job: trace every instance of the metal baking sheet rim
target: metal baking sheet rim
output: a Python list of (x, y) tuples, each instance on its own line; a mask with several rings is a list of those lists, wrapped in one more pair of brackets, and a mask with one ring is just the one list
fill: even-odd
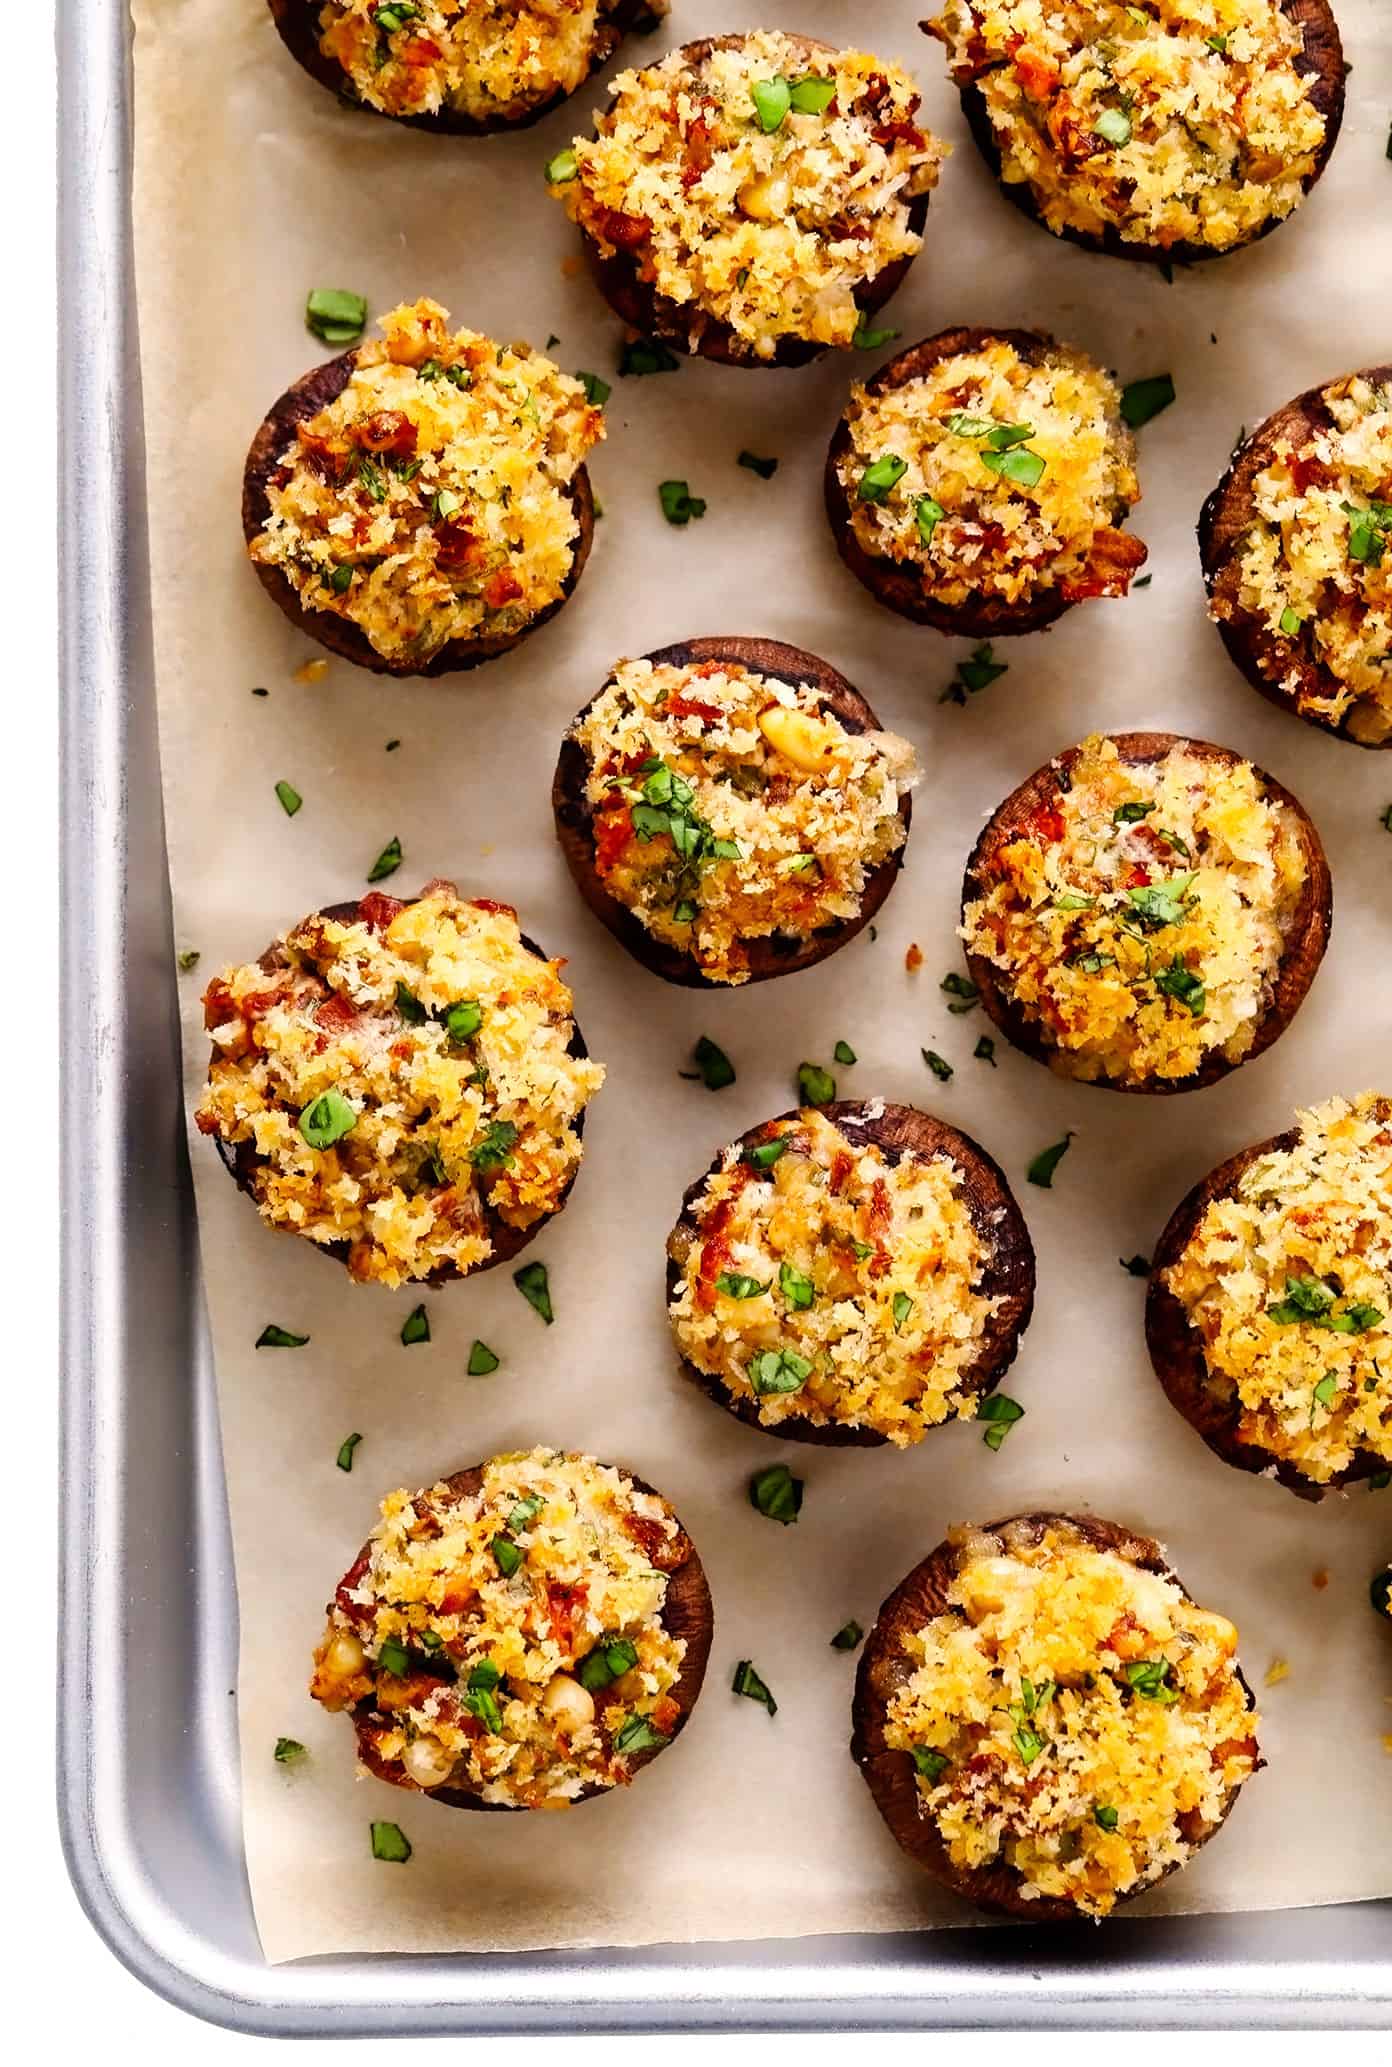
[(553, 1954), (321, 1959), (270, 1968), (257, 1945), (242, 1856), (231, 1688), (235, 1673), (236, 1615), (213, 1390), (180, 1109), (173, 949), (164, 858), (143, 539), (144, 493), (138, 358), (130, 247), (130, 27), (125, 0), (61, 0), (58, 23), (62, 133), (60, 180), (62, 613), (63, 1231), (59, 1812), (67, 1865), (85, 1913), (115, 1955), (154, 1991), (193, 2014), (230, 2028), (285, 2036), (517, 2031), (1089, 2027), (1384, 2028), (1392, 2007), (1392, 1903), (1115, 1923), (1053, 1932), (997, 1929)]

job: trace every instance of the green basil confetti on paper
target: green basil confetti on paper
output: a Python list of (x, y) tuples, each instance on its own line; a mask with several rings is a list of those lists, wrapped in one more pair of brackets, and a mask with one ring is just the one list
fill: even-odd
[(727, 1054), (713, 1041), (703, 1035), (698, 1040), (693, 1050), (693, 1058), (697, 1065), (701, 1081), (708, 1091), (717, 1091), (736, 1082), (736, 1070)]
[(949, 997), (948, 1011), (955, 1015), (961, 1015), (971, 1011), (980, 1001), (980, 993), (978, 987), (971, 979), (953, 971), (948, 971), (941, 980), (939, 988)]
[(858, 1059), (856, 1053), (846, 1041), (838, 1040), (835, 1044), (833, 1050), (833, 1060), (841, 1066), (850, 1066), (855, 1065)]
[(411, 1858), (412, 1845), (395, 1822), (373, 1820), (370, 1825), (372, 1855), (375, 1860), (392, 1863), (405, 1863)]
[(1059, 1164), (1066, 1153), (1074, 1137), (1073, 1130), (1069, 1130), (1060, 1141), (1040, 1152), (1029, 1164), (1026, 1173), (1028, 1182), (1044, 1188), (1052, 1188), (1053, 1178)]
[(554, 1313), (550, 1294), (547, 1267), (539, 1262), (533, 1262), (513, 1273), (513, 1281), (526, 1300), (548, 1325), (554, 1322)]
[(1176, 395), (1173, 377), (1167, 372), (1130, 383), (1122, 391), (1120, 408), (1123, 419), (1132, 429), (1140, 427), (1174, 403)]
[(183, 950), (177, 954), (177, 965), (180, 971), (186, 973), (196, 967), (201, 958), (200, 950)]
[(1011, 1427), (1024, 1417), (1025, 1410), (1019, 1402), (1007, 1395), (996, 1392), (983, 1399), (979, 1405), (977, 1417), (985, 1426), (983, 1440), (992, 1451), (999, 1451)]
[(679, 527), (687, 525), (691, 520), (703, 518), (708, 505), (704, 499), (693, 497), (685, 480), (665, 480), (659, 483), (658, 493), (663, 514), (669, 523)]
[(276, 1740), (274, 1748), (274, 1758), (277, 1763), (286, 1764), (292, 1763), (306, 1756), (306, 1747), (298, 1741), (281, 1735)]
[(370, 884), (391, 876), (400, 866), (403, 858), (400, 838), (394, 836), (382, 850), (370, 869), (367, 879)]
[(762, 1703), (771, 1717), (777, 1714), (777, 1703), (771, 1691), (749, 1659), (738, 1662), (732, 1681), (732, 1692)]
[(836, 1083), (830, 1073), (815, 1063), (805, 1061), (798, 1066), (796, 1078), (797, 1090), (800, 1104), (816, 1108), (825, 1107), (836, 1099)]
[(596, 374), (586, 371), (579, 371), (575, 376), (581, 383), (584, 388), (588, 402), (594, 406), (603, 406), (609, 399), (612, 393), (611, 385)]
[(738, 453), (738, 465), (754, 473), (764, 480), (769, 480), (776, 474), (780, 461), (775, 457), (761, 457), (746, 449)]
[(499, 1368), (500, 1359), (488, 1346), (479, 1339), (475, 1339), (471, 1346), (466, 1367), (467, 1375), (473, 1377), (490, 1375)]
[(678, 370), (679, 361), (662, 341), (641, 338), (625, 342), (621, 352), (618, 367), (620, 377), (641, 377)]
[(318, 288), (308, 292), (305, 310), (305, 323), (310, 332), (327, 343), (347, 345), (360, 337), (366, 324), (368, 311), (366, 298), (347, 290)]
[(997, 1067), (994, 1038), (983, 1034), (978, 1040), (973, 1051), (973, 1058), (984, 1061), (993, 1067)]
[(421, 1304), (414, 1308), (403, 1323), (400, 1333), (400, 1339), (403, 1346), (410, 1346), (420, 1343), (428, 1343), (431, 1338), (429, 1319), (425, 1306)]
[(346, 1473), (351, 1472), (355, 1449), (363, 1438), (361, 1432), (355, 1432), (346, 1437), (339, 1447), (336, 1457), (337, 1468)]
[(301, 809), (303, 800), (299, 792), (286, 780), (278, 780), (274, 786), (275, 794), (287, 816), (293, 817)]
[(754, 1472), (749, 1484), (750, 1503), (763, 1515), (786, 1525), (796, 1522), (803, 1500), (804, 1482), (794, 1476), (787, 1464), (779, 1463)]
[(842, 1625), (830, 1640), (829, 1647), (844, 1652), (853, 1651), (861, 1642), (864, 1632), (858, 1621), (851, 1619)]
[(924, 1047), (920, 1052), (923, 1060), (938, 1080), (944, 1082), (950, 1081), (954, 1074), (954, 1068), (942, 1056)]
[(296, 1334), (275, 1324), (269, 1324), (263, 1328), (254, 1345), (256, 1349), (269, 1348), (296, 1348), (307, 1345), (310, 1340), (310, 1336)]

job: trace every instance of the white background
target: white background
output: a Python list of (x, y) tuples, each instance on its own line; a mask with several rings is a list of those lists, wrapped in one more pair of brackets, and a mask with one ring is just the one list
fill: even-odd
[[(3, 1942), (15, 1959), (4, 2011), (10, 2057), (49, 2059), (96, 2045), (118, 2059), (199, 2061), (270, 2044), (203, 2028), (152, 1997), (120, 1968), (82, 1919), (62, 1869), (52, 1804), (51, 1710), (56, 1388), (56, 1073), (56, 679), (52, 553), (53, 293), (51, 207), (53, 147), (50, 20), (55, 0), (27, 0), (6, 23), (24, 47), (0, 130), (11, 298), (0, 340), (8, 437), (7, 493), (0, 504), (0, 546), (8, 575), (5, 653), (5, 861), (11, 889), (11, 969), (0, 1026), (9, 1181), (0, 1188), (6, 1386), (2, 1422), (9, 1473), (6, 1731), (12, 1806), (0, 1907), (8, 1923)], [(1117, 2033), (1108, 2038), (885, 2040), (919, 2059), (936, 2042), (969, 2067), (1022, 2056), (1047, 2063), (1127, 2042)], [(687, 2062), (719, 2041), (569, 2039), (553, 2042), (505, 2041), (509, 2064), (566, 2053), (597, 2061), (654, 2047)], [(846, 2041), (805, 2039), (725, 2041), (753, 2058), (821, 2062), (844, 2057)], [(1312, 2040), (1288, 2038), (1214, 2040), (1226, 2060), (1242, 2060), (1260, 2044), (1263, 2061), (1307, 2056)], [(1323, 2037), (1312, 2042), (1347, 2059), (1385, 2057), (1385, 2040)], [(1158, 2044), (1192, 2053), (1195, 2043), (1169, 2033)], [(385, 2043), (369, 2043), (355, 2057), (385, 2056)]]

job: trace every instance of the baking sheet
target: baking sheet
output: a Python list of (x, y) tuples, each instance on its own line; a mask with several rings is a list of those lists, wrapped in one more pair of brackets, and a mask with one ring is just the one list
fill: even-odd
[[(558, 342), (559, 363), (613, 378), (620, 330), (570, 258), (573, 237), (538, 168), (589, 117), (594, 87), (536, 131), (479, 145), (420, 136), (344, 112), (287, 59), (260, 0), (136, 0), (136, 229), (161, 743), (178, 943), (203, 957), (183, 983), (187, 1092), (195, 1099), (207, 1055), (197, 998), (205, 980), (316, 905), (359, 893), (380, 847), (399, 835), (406, 891), (436, 873), (517, 904), (528, 930), (568, 958), (583, 1029), (611, 1077), (592, 1109), (573, 1203), (530, 1252), (548, 1265), (558, 1320), (546, 1330), (502, 1272), (428, 1294), (432, 1343), (403, 1351), (398, 1329), (419, 1294), (352, 1287), (336, 1265), (264, 1229), (196, 1134), (192, 1150), (218, 1373), (243, 1635), (238, 1694), (247, 1864), (266, 1957), (746, 1938), (972, 1921), (902, 1859), (845, 1753), (853, 1662), (827, 1645), (847, 1615), (862, 1620), (950, 1522), (1033, 1507), (1090, 1508), (1158, 1534), (1198, 1598), (1235, 1616), (1250, 1676), (1285, 1656), (1291, 1676), (1261, 1695), (1267, 1760), (1221, 1837), (1137, 1910), (1260, 1908), (1387, 1895), (1392, 1659), (1365, 1592), (1392, 1533), (1392, 1495), (1359, 1491), (1315, 1509), (1214, 1459), (1168, 1408), (1144, 1355), (1140, 1286), (1117, 1259), (1150, 1247), (1173, 1202), (1219, 1157), (1286, 1124), (1295, 1105), (1386, 1079), (1389, 1043), (1387, 765), (1271, 711), (1239, 680), (1203, 614), (1192, 521), (1239, 428), (1314, 381), (1386, 355), (1392, 326), (1392, 209), (1374, 215), (1392, 87), (1392, 24), (1376, 0), (1342, 0), (1351, 94), (1344, 135), (1312, 200), (1265, 245), (1173, 280), (1074, 251), (1029, 225), (1001, 199), (968, 141), (934, 47), (901, 7), (767, 2), (757, 20), (873, 47), (915, 71), (932, 128), (954, 143), (920, 257), (890, 312), (908, 342), (950, 322), (1035, 323), (1082, 344), (1126, 379), (1170, 369), (1180, 400), (1140, 434), (1150, 588), (1001, 649), (1011, 671), (965, 709), (937, 702), (964, 647), (880, 611), (836, 560), (819, 503), (822, 454), (858, 358), (763, 377), (699, 365), (615, 386), (593, 477), (604, 511), (591, 564), (567, 610), (515, 654), (451, 685), (382, 682), (335, 660), (317, 684), (292, 678), (316, 654), (269, 605), (243, 557), (237, 510), (244, 448), (269, 401), (317, 356), (300, 318), (311, 285), (354, 287), (376, 311), (426, 292), (487, 333)], [(680, 1745), (628, 1790), (568, 1818), (468, 1819), (353, 1773), (351, 1732), (303, 1691), (324, 1600), (370, 1527), (380, 1493), (540, 1439), (624, 1461), (667, 1492), (702, 1550), (717, 1604), (707, 1690)], [(971, 1059), (982, 1018), (944, 1012), (961, 865), (984, 816), (1027, 771), (1092, 728), (1163, 725), (1238, 746), (1296, 790), (1324, 833), (1338, 905), (1331, 953), (1301, 1016), (1273, 1052), (1219, 1087), (1176, 1101), (1125, 1100), (1060, 1082), (998, 1042), (998, 1070)], [(739, 1427), (675, 1376), (662, 1305), (662, 1239), (685, 1185), (723, 1141), (790, 1103), (793, 1071), (844, 1037), (859, 1053), (842, 1091), (918, 1102), (983, 1139), (1016, 1185), (1039, 1255), (1040, 1303), (1006, 1387), (1028, 1410), (998, 1454), (972, 1425), (941, 1430), (908, 1455), (809, 1451)], [(814, 971), (728, 997), (672, 991), (632, 963), (580, 906), (552, 841), (548, 780), (561, 730), (618, 656), (717, 630), (768, 633), (824, 653), (920, 751), (926, 770), (904, 872), (877, 929)], [(749, 1472), (783, 1456), (808, 1485), (800, 1523), (782, 1530), (747, 1505)], [(679, 4), (648, 49), (754, 23), (745, 7)], [(702, 1031), (732, 1054), (739, 1081), (717, 1095), (677, 1077)], [(684, 474), (709, 514), (684, 531), (662, 522), (655, 483)], [(728, 1691), (733, 1664), (751, 1656), (779, 1698), (777, 1719)], [(1050, 1193), (1023, 1183), (1028, 1158), (1071, 1127), (1077, 1135)], [(404, 1870), (370, 1859), (371, 1817), (398, 1820), (415, 1848)], [(312, 1336), (303, 1351), (254, 1351), (268, 1320)], [(504, 1359), (490, 1380), (463, 1375), (475, 1335)], [(741, 447), (780, 457), (771, 483), (736, 466)], [(297, 1769), (273, 1763), (279, 1734), (309, 1747)], [(923, 1045), (956, 1065), (949, 1085), (927, 1076)], [(305, 797), (292, 821), (273, 795), (283, 777)], [(350, 1476), (333, 1459), (347, 1433), (363, 1432)]]

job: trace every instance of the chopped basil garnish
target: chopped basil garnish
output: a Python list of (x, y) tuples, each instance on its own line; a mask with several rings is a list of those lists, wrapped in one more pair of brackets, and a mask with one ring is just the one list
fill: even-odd
[(836, 1086), (834, 1078), (822, 1066), (804, 1060), (798, 1067), (796, 1079), (798, 1095), (800, 1104), (816, 1108), (823, 1107), (833, 1102), (836, 1097)]
[(509, 1515), (507, 1525), (508, 1531), (513, 1534), (530, 1527), (531, 1523), (541, 1514), (545, 1504), (544, 1495), (532, 1495), (521, 1500), (514, 1506)]
[(381, 1669), (396, 1677), (405, 1677), (408, 1671), (409, 1659), (405, 1646), (395, 1637), (389, 1637), (382, 1642), (379, 1650), (378, 1661)]
[(920, 540), (925, 547), (930, 546), (937, 524), (944, 519), (946, 513), (942, 506), (931, 496), (925, 495), (918, 498), (915, 503), (915, 520)]
[(469, 1160), (475, 1169), (485, 1172), (511, 1168), (514, 1161), (511, 1151), (516, 1142), (518, 1130), (514, 1123), (503, 1120), (491, 1122), (482, 1138), (469, 1149)]
[(942, 1056), (931, 1050), (923, 1048), (921, 1054), (924, 1061), (938, 1080), (945, 1082), (950, 1080), (954, 1074), (954, 1069)]
[(1114, 823), (1127, 825), (1137, 823), (1155, 811), (1156, 806), (1153, 802), (1129, 801), (1118, 806), (1113, 813)]
[(306, 328), (327, 343), (345, 345), (355, 342), (361, 335), (367, 321), (367, 303), (365, 298), (350, 291), (333, 289), (314, 289), (308, 294), (305, 313)]
[(544, 166), (544, 176), (549, 184), (563, 184), (576, 180), (579, 170), (577, 153), (573, 147), (566, 147), (551, 157)]
[(490, 1548), (498, 1569), (504, 1577), (511, 1577), (519, 1570), (524, 1560), (524, 1552), (506, 1536), (499, 1534), (492, 1539)]
[(425, 1306), (422, 1304), (413, 1309), (403, 1324), (400, 1333), (400, 1339), (403, 1346), (412, 1346), (419, 1343), (429, 1342), (431, 1338), (429, 1320)]
[(466, 1368), (467, 1374), (472, 1377), (490, 1375), (499, 1368), (500, 1359), (488, 1346), (479, 1339), (475, 1339), (471, 1346)]
[(743, 1160), (754, 1167), (764, 1170), (770, 1169), (789, 1146), (787, 1137), (779, 1136), (751, 1146), (744, 1151)]
[(1119, 1812), (1116, 1807), (1108, 1805), (1098, 1805), (1094, 1811), (1094, 1820), (1098, 1827), (1109, 1833), (1117, 1829), (1119, 1821)]
[(775, 133), (783, 124), (792, 106), (792, 89), (787, 80), (779, 75), (771, 79), (754, 82), (751, 87), (751, 96), (761, 129), (767, 134)]
[(277, 1738), (274, 1749), (274, 1758), (276, 1762), (284, 1764), (295, 1762), (306, 1755), (306, 1747), (296, 1740), (282, 1736)]
[(996, 428), (994, 418), (974, 414), (964, 411), (952, 411), (945, 419), (946, 428), (955, 435), (970, 440), (982, 439)]
[(384, 751), (391, 752), (399, 749), (401, 742), (399, 738), (393, 738), (385, 743)]
[(1292, 606), (1286, 606), (1281, 613), (1279, 621), (1279, 628), (1282, 634), (1288, 637), (1294, 637), (1299, 634), (1304, 622), (1303, 618)]
[(452, 1042), (458, 1045), (466, 1044), (480, 1030), (482, 1019), (481, 1005), (475, 1000), (461, 1000), (450, 1006), (443, 1016), (443, 1023)]
[(287, 781), (282, 779), (275, 783), (275, 793), (287, 816), (293, 817), (301, 808), (303, 800), (299, 792)]
[(744, 1300), (764, 1294), (770, 1289), (771, 1280), (762, 1282), (747, 1274), (721, 1271), (716, 1277), (716, 1290), (723, 1295), (736, 1300)]
[(969, 658), (957, 661), (955, 678), (942, 693), (939, 699), (941, 703), (952, 702), (964, 706), (968, 693), (975, 696), (1008, 671), (1008, 663), (995, 663), (992, 644), (984, 642), (975, 648)]
[(757, 1397), (790, 1393), (801, 1389), (812, 1369), (812, 1364), (794, 1351), (786, 1349), (767, 1350), (755, 1357), (747, 1369), (752, 1389)]
[(601, 1691), (636, 1666), (638, 1659), (637, 1648), (630, 1640), (615, 1637), (603, 1639), (599, 1646), (579, 1661), (575, 1672), (579, 1683), (591, 1692)]
[(549, 1326), (555, 1320), (549, 1289), (547, 1267), (539, 1262), (533, 1262), (516, 1271), (513, 1276), (514, 1283), (527, 1301)]
[(950, 999), (948, 1009), (950, 1013), (961, 1015), (973, 1009), (979, 1001), (980, 995), (979, 989), (971, 979), (956, 972), (949, 971), (942, 979), (939, 987)]
[(668, 522), (675, 526), (685, 526), (693, 519), (699, 519), (704, 516), (707, 506), (705, 500), (691, 496), (687, 482), (683, 480), (665, 480), (659, 484), (658, 492), (663, 513)]
[(395, 1003), (398, 1014), (408, 1024), (423, 1024), (428, 1016), (425, 1008), (405, 984), (398, 979), (395, 994)]
[(741, 1660), (736, 1667), (732, 1683), (732, 1691), (763, 1704), (771, 1717), (777, 1714), (777, 1704), (770, 1690), (749, 1660)]
[(1178, 1698), (1178, 1691), (1169, 1684), (1170, 1662), (1163, 1658), (1133, 1662), (1125, 1665), (1124, 1675), (1132, 1689), (1143, 1698), (1165, 1705), (1172, 1705)]
[(904, 1322), (913, 1310), (914, 1300), (908, 1295), (901, 1291), (894, 1294), (892, 1303), (893, 1323), (896, 1334), (901, 1331)]
[(370, 869), (367, 879), (369, 883), (380, 881), (390, 876), (400, 867), (403, 856), (399, 837), (393, 837), (383, 849)]
[(355, 1432), (346, 1437), (339, 1447), (336, 1457), (337, 1468), (346, 1473), (352, 1471), (354, 1451), (363, 1438), (361, 1432)]
[(1327, 1411), (1333, 1406), (1338, 1390), (1338, 1380), (1335, 1373), (1328, 1371), (1313, 1388), (1310, 1420), (1312, 1426), (1317, 1409), (1322, 1407)]
[(1392, 504), (1374, 501), (1366, 510), (1346, 501), (1340, 506), (1350, 520), (1348, 546), (1349, 556), (1357, 562), (1374, 567), (1380, 566), (1388, 536), (1392, 531)]
[(679, 361), (661, 341), (652, 339), (635, 339), (625, 343), (622, 349), (618, 367), (620, 377), (638, 377), (678, 370)]
[(353, 569), (351, 565), (343, 563), (336, 566), (324, 578), (324, 585), (333, 593), (342, 595), (351, 587), (353, 576)]
[(718, 1045), (703, 1035), (698, 1040), (692, 1052), (703, 1084), (709, 1091), (717, 1091), (736, 1082), (736, 1071), (728, 1056)]
[(855, 1065), (858, 1059), (856, 1053), (846, 1041), (838, 1040), (835, 1044), (833, 1050), (833, 1060), (843, 1066), (850, 1066)]
[(1024, 1416), (1025, 1410), (1018, 1401), (1007, 1395), (995, 1393), (982, 1400), (978, 1409), (977, 1418), (986, 1424), (983, 1440), (992, 1451), (999, 1451), (1011, 1427)]
[(807, 74), (792, 82), (790, 100), (792, 110), (800, 113), (823, 114), (837, 94), (836, 79)]
[(838, 1630), (830, 1641), (830, 1648), (848, 1652), (854, 1650), (862, 1639), (864, 1633), (861, 1625), (855, 1619), (850, 1619)]
[(982, 1060), (988, 1063), (993, 1067), (997, 1067), (994, 1038), (985, 1035), (979, 1037), (973, 1052), (974, 1059)]
[(1120, 406), (1123, 419), (1132, 428), (1138, 428), (1170, 406), (1177, 399), (1173, 377), (1167, 373), (1131, 382), (1123, 389)]
[(939, 1751), (926, 1747), (915, 1747), (912, 1753), (913, 1761), (917, 1774), (933, 1785), (950, 1765), (949, 1757)]
[(854, 349), (865, 351), (873, 351), (898, 338), (902, 333), (895, 327), (869, 328), (866, 313), (860, 312), (851, 342)]
[(603, 406), (612, 395), (612, 386), (597, 375), (587, 371), (578, 371), (575, 377), (583, 384), (587, 400), (592, 406)]
[(1146, 931), (1156, 931), (1183, 921), (1195, 875), (1190, 873), (1153, 884), (1129, 888), (1124, 893), (1130, 907), (1129, 916), (1134, 917)]
[(275, 1324), (268, 1324), (258, 1337), (254, 1346), (258, 1349), (270, 1347), (279, 1348), (296, 1348), (307, 1345), (310, 1340), (309, 1336), (295, 1334)]
[(329, 1148), (353, 1130), (359, 1117), (353, 1106), (336, 1090), (330, 1088), (301, 1112), (299, 1119), (299, 1130), (310, 1146), (319, 1150)]
[(1026, 488), (1032, 488), (1037, 485), (1046, 469), (1046, 462), (1042, 456), (1024, 447), (1017, 447), (1003, 451), (983, 449), (980, 455), (983, 465), (999, 477)]
[(1094, 127), (1094, 134), (1115, 146), (1123, 146), (1131, 140), (1132, 127), (1129, 115), (1121, 108), (1103, 110)]
[(879, 503), (884, 499), (907, 470), (907, 462), (896, 454), (886, 453), (868, 465), (862, 473), (858, 489), (858, 496), (861, 501)]
[(181, 951), (176, 955), (177, 965), (181, 972), (186, 973), (196, 967), (201, 958), (200, 950), (190, 949)]
[(613, 1741), (615, 1753), (627, 1754), (649, 1749), (658, 1750), (666, 1746), (670, 1741), (669, 1736), (659, 1731), (645, 1716), (633, 1715), (621, 1726)]
[(815, 1298), (815, 1289), (812, 1279), (797, 1270), (784, 1260), (779, 1268), (779, 1286), (781, 1295), (789, 1309), (795, 1311), (811, 1309)]
[(463, 1705), (466, 1712), (479, 1720), (491, 1734), (500, 1734), (502, 1726), (501, 1715), (492, 1691), (486, 1686), (473, 1684), (475, 1675), (471, 1674), (469, 1686), (464, 1696)]
[(739, 452), (738, 465), (755, 473), (765, 480), (771, 479), (778, 469), (779, 461), (776, 457), (761, 457), (746, 449)]
[[(1228, 41), (1227, 33), (1216, 33), (1205, 38), (1205, 44), (1219, 54), (1226, 54)], [(1113, 1811), (1113, 1825), (1106, 1825), (1102, 1827), (1115, 1827), (1115, 1816)]]
[(1363, 1302), (1351, 1302), (1341, 1310), (1335, 1311), (1336, 1292), (1318, 1279), (1286, 1276), (1284, 1300), (1267, 1307), (1267, 1317), (1282, 1326), (1306, 1323), (1316, 1327), (1350, 1335), (1365, 1333), (1384, 1318), (1378, 1309)]
[(1185, 1006), (1194, 1017), (1202, 1016), (1206, 1005), (1206, 991), (1202, 979), (1187, 967), (1180, 956), (1176, 955), (1168, 965), (1155, 973), (1154, 980), (1157, 991), (1172, 997)]
[(795, 1523), (803, 1501), (804, 1482), (793, 1476), (787, 1464), (779, 1463), (757, 1471), (750, 1480), (749, 1495), (751, 1503), (760, 1513), (785, 1525)]
[(1045, 1742), (1033, 1729), (1024, 1724), (1019, 1724), (1012, 1734), (1012, 1744), (1025, 1765), (1030, 1765), (1044, 1750)]
[(1054, 1175), (1061, 1160), (1066, 1153), (1073, 1137), (1073, 1130), (1069, 1130), (1062, 1140), (1041, 1152), (1029, 1163), (1027, 1170), (1027, 1181), (1044, 1188), (1051, 1188)]
[(375, 1860), (391, 1863), (405, 1863), (411, 1858), (412, 1848), (409, 1841), (395, 1822), (373, 1820), (370, 1825), (372, 1855)]
[(1150, 1259), (1139, 1253), (1129, 1258), (1118, 1259), (1122, 1268), (1132, 1277), (1144, 1279), (1149, 1277), (1151, 1268)]
[(672, 912), (673, 921), (679, 925), (692, 924), (698, 915), (699, 907), (694, 901), (689, 899), (683, 899), (674, 906)]

